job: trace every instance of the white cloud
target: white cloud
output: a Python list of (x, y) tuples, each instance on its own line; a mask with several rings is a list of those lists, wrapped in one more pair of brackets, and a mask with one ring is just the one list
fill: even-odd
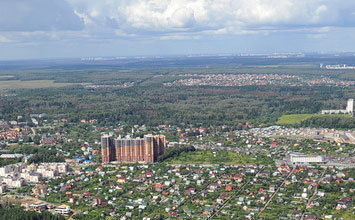
[(355, 2), (342, 0), (98, 0), (0, 0), (0, 33), (11, 41), (0, 39), (0, 43), (7, 43), (23, 41), (31, 41), (46, 40), (51, 41), (67, 39), (105, 40), (121, 38), (130, 38), (170, 40), (187, 40), (200, 39), (206, 37), (228, 35), (266, 35), (277, 32), (298, 32), (318, 36), (326, 36), (326, 33), (314, 33), (316, 28), (325, 32), (330, 27), (342, 27), (355, 26)]
[[(280, 29), (304, 26), (339, 26), (344, 25), (342, 22), (343, 10), (350, 8), (355, 9), (355, 3), (342, 3), (341, 1), (327, 0), (122, 0), (118, 1), (108, 0), (95, 1), (91, 0), (68, 0), (77, 11), (86, 20), (93, 21), (100, 25), (115, 24), (111, 26), (126, 32), (171, 32), (175, 31), (186, 32), (196, 32), (210, 30), (227, 30), (271, 27)], [(347, 14), (354, 17), (353, 10)], [(355, 25), (355, 20), (353, 23), (348, 25)], [(346, 22), (350, 22), (349, 18)]]
[(183, 35), (179, 34), (181, 35), (164, 35), (159, 38), (161, 40), (197, 40), (201, 38), (199, 36), (195, 36)]
[(4, 36), (1, 36), (0, 34), (0, 43), (8, 43), (13, 42), (11, 40)]

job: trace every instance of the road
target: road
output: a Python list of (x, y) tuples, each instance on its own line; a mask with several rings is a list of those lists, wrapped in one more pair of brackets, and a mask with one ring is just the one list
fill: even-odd
[[(211, 219), (215, 217), (229, 202), (234, 198), (239, 195), (239, 193), (243, 190), (245, 186), (249, 184), (252, 180), (251, 178), (248, 182), (244, 183), (234, 195), (223, 203), (221, 207), (216, 211), (212, 213), (208, 219)], [(254, 176), (254, 177), (258, 175), (257, 174), (264, 170), (265, 167), (262, 167)]]
[(283, 181), (279, 186), (277, 189), (272, 195), (265, 205), (260, 211), (257, 216), (259, 217), (261, 213), (265, 210), (270, 203), (279, 191), (282, 186), (283, 188), (283, 186), (288, 178), (292, 175), (295, 169), (295, 167), (294, 167)]
[(319, 185), (323, 177), (324, 176), (327, 169), (324, 169), (324, 170), (321, 175), (318, 181), (317, 180), (317, 185), (312, 196), (309, 198), (307, 203), (302, 213), (301, 220), (305, 219), (304, 218), (305, 213), (306, 215), (306, 211), (309, 206), (313, 200), (314, 198), (317, 194)]
[(36, 135), (36, 132), (34, 128), (32, 127), (31, 126), (31, 130), (34, 136)]

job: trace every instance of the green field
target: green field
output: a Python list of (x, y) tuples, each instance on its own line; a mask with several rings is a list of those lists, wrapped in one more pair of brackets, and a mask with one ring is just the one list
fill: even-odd
[(192, 152), (182, 152), (179, 156), (172, 158), (166, 160), (165, 163), (174, 164), (241, 164), (245, 165), (252, 164), (273, 164), (273, 160), (265, 156), (261, 155), (256, 156), (252, 155), (248, 155), (235, 152), (222, 151), (199, 150)]
[(314, 116), (316, 116), (316, 114), (291, 114), (287, 115), (284, 115), (279, 119), (277, 123), (280, 124), (296, 124), (308, 119)]
[(9, 81), (11, 80), (7, 81), (0, 81), (0, 90), (7, 89), (28, 89), (47, 88), (55, 88), (69, 86), (78, 85), (80, 84), (74, 83), (57, 83), (52, 80), (33, 80), (27, 81), (13, 80)]
[(313, 114), (286, 114), (279, 118), (278, 122), (276, 123), (281, 124), (296, 124), (311, 118), (314, 117), (350, 117), (350, 115), (346, 114), (335, 114), (331, 115)]

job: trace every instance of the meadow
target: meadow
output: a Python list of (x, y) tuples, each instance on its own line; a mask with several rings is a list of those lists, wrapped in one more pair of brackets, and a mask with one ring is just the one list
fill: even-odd
[(258, 155), (256, 156), (252, 155), (248, 155), (240, 153), (227, 151), (219, 151), (201, 150), (191, 152), (182, 152), (179, 156), (167, 159), (164, 163), (175, 164), (233, 164), (237, 165), (260, 164), (272, 164), (273, 160), (263, 155)]
[(313, 114), (286, 114), (282, 116), (281, 116), (278, 121), (277, 124), (284, 125), (294, 124), (298, 124), (302, 122), (312, 118), (327, 117), (350, 117), (350, 115), (346, 114), (335, 114), (331, 115)]
[(284, 116), (280, 117), (277, 123), (280, 124), (296, 124), (308, 119), (316, 115), (317, 114), (289, 114), (285, 115), (282, 115)]
[(78, 85), (80, 84), (74, 83), (57, 83), (52, 80), (32, 80), (28, 81), (14, 80), (8, 80), (6, 81), (0, 81), (0, 90), (9, 89), (30, 89), (49, 88), (57, 88), (69, 86)]

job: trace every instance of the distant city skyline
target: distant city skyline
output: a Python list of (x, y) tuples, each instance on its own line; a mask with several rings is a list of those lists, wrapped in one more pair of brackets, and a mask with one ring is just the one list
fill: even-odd
[(51, 58), (95, 57), (124, 56), (146, 56), (202, 54), (274, 53), (297, 52), (320, 52), (331, 53), (355, 51), (355, 46), (352, 41), (355, 37), (355, 2), (336, 0), (220, 0), (125, 0), (115, 1), (103, 0), (99, 1), (87, 0), (57, 0), (49, 1), (43, 0), (19, 1), (3, 0), (0, 3), (0, 60)]

